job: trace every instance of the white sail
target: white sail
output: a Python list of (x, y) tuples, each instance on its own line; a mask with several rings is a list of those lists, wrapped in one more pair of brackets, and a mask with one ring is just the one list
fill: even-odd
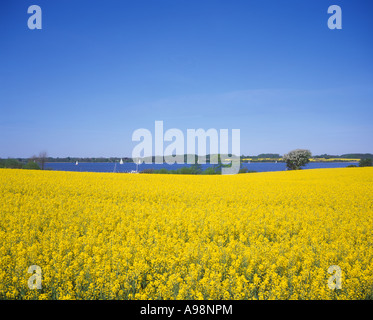
[(121, 158), (120, 163), (121, 164), (123, 164), (123, 160)]
[(78, 165), (78, 161), (76, 161), (75, 165)]

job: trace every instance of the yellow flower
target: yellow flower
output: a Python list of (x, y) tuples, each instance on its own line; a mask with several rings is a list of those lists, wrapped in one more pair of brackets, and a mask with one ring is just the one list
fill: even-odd
[[(0, 299), (331, 299), (366, 299), (373, 295), (373, 250), (371, 236), (373, 232), (373, 210), (371, 197), (373, 190), (373, 168), (360, 168), (322, 169), (235, 175), (231, 176), (143, 175), (39, 171), (8, 169), (0, 169)], [(332, 290), (328, 288), (328, 267), (338, 265), (342, 271), (342, 289)], [(31, 265), (40, 266), (42, 289), (29, 289), (27, 280), (36, 275), (27, 272)]]

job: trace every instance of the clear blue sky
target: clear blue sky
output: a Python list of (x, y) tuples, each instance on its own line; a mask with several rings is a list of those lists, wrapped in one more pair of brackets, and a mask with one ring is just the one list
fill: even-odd
[[(131, 141), (132, 132), (140, 127), (154, 131), (154, 120), (163, 120), (165, 129), (178, 128), (186, 132), (187, 128), (241, 129), (241, 154), (284, 153), (296, 148), (308, 148), (315, 154), (328, 153), (373, 152), (373, 1), (307, 0), (266, 1), (238, 0), (145, 0), (117, 1), (35, 0), (29, 1), (7, 0), (0, 2), (0, 157), (28, 157), (45, 150), (51, 156), (130, 156), (135, 143)], [(327, 28), (328, 7), (334, 3), (342, 7), (343, 30), (331, 30)], [(27, 8), (35, 3), (42, 8), (42, 30), (29, 30)]]

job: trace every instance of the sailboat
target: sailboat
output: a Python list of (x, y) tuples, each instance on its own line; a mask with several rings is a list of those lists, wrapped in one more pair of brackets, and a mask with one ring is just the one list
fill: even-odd
[(75, 165), (78, 165), (78, 161), (76, 161)]
[(122, 164), (123, 164), (123, 160), (121, 158), (119, 163)]

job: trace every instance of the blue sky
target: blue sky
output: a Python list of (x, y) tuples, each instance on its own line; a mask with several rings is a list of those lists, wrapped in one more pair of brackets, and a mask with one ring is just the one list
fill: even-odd
[[(304, 0), (270, 1), (232, 0), (184, 0), (80, 1), (64, 0), (42, 1), (5, 0), (1, 2), (0, 15), (0, 157), (28, 157), (45, 150), (51, 156), (130, 156), (135, 143), (131, 139), (133, 131), (139, 128), (146, 128), (154, 132), (154, 121), (163, 119), (165, 129), (178, 128), (185, 132), (189, 128), (241, 129), (241, 154), (250, 155), (269, 152), (282, 154), (296, 148), (308, 148), (315, 154), (339, 154), (357, 152), (372, 152), (373, 86), (373, 5), (372, 1)], [(327, 28), (328, 7), (335, 4), (342, 7), (343, 30), (331, 30)], [(35, 3), (42, 8), (42, 30), (29, 30), (27, 8)]]

